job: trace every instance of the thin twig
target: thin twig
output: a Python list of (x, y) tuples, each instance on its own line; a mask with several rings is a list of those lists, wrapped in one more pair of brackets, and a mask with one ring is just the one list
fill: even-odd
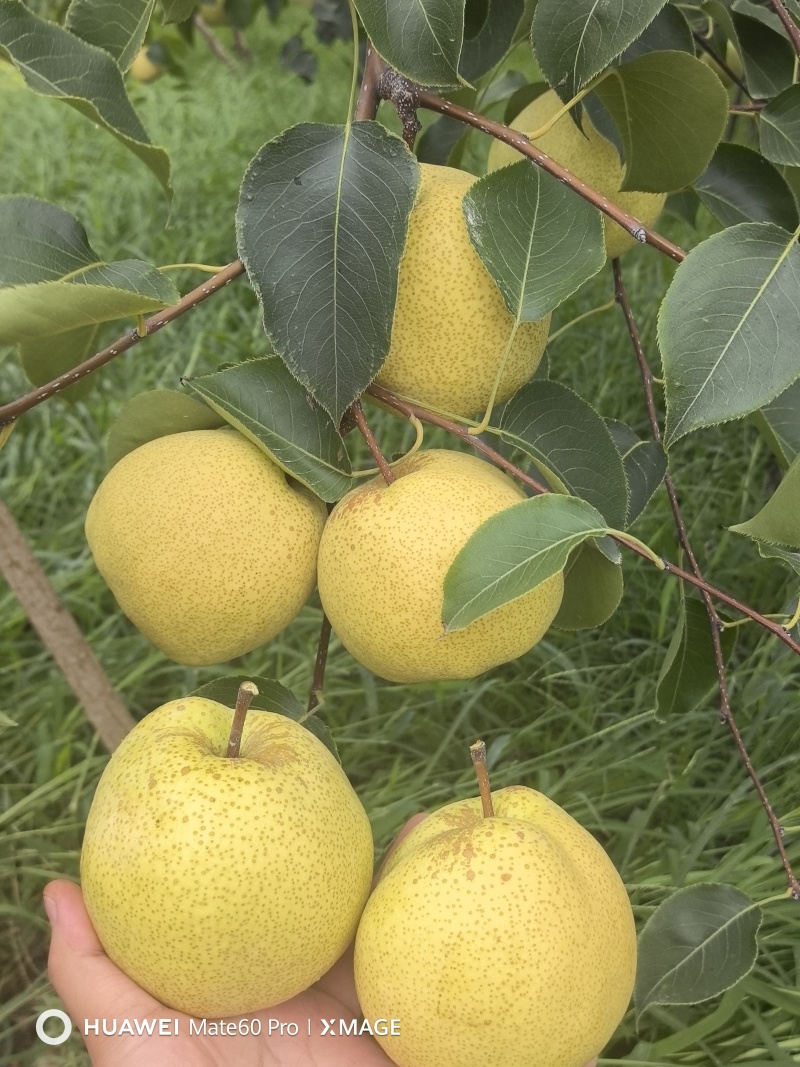
[(312, 713), (320, 706), (329, 646), (331, 634), (331, 624), (328, 618), (323, 612), (313, 675), (307, 707), (308, 713)]
[(728, 77), (734, 84), (752, 100), (754, 99), (742, 77), (737, 75), (725, 60), (719, 56), (703, 36), (696, 31), (693, 31), (693, 37), (695, 41), (700, 47)]
[(790, 39), (796, 54), (800, 59), (800, 30), (794, 21), (785, 5), (784, 0), (770, 0), (771, 6), (780, 20), (786, 31)]
[[(677, 262), (681, 262), (686, 256), (685, 251), (658, 233), (648, 228), (639, 220), (623, 210), (540, 150), (522, 133), (451, 102), (432, 92), (418, 91), (415, 98), (419, 106), (441, 113), (480, 130), (515, 149), (545, 171), (551, 174), (618, 224), (640, 243), (649, 244)], [(386, 99), (391, 99), (388, 93), (400, 91), (396, 88), (404, 81), (396, 75), (392, 78), (382, 78), (382, 88), (387, 94)]]
[(195, 14), (192, 20), (194, 27), (207, 43), (214, 56), (230, 68), (235, 70), (237, 66), (236, 61), (222, 44), (207, 24), (199, 14)]
[(735, 103), (730, 105), (728, 109), (730, 115), (735, 116), (739, 114), (756, 114), (761, 112), (767, 105), (768, 101), (758, 100), (748, 104), (744, 103)]
[[(736, 745), (743, 763), (767, 815), (793, 897), (800, 900), (800, 887), (785, 849), (781, 827), (738, 728), (731, 708), (721, 638), (722, 624), (709, 591), (701, 587), (701, 595), (709, 619), (719, 691), (721, 721), (727, 725)], [(653, 377), (625, 291), (620, 261), (617, 257), (612, 263), (614, 276), (615, 297), (623, 313), (639, 367), (653, 439), (660, 443), (661, 435), (652, 386)], [(702, 582), (703, 577), (692, 548), (676, 491), (670, 476), (667, 472), (664, 479), (680, 545), (689, 561), (693, 575)]]
[(137, 329), (130, 330), (108, 346), (53, 380), (10, 403), (0, 406), (0, 426), (10, 423), (21, 415), (109, 362), (114, 358), (138, 344), (144, 337), (149, 336), (193, 308), (229, 283), (245, 271), (241, 260), (236, 260), (184, 296), (176, 305), (169, 307), (146, 320), (144, 334), (140, 335)]
[(390, 485), (397, 479), (380, 449), (366, 421), (360, 401), (356, 400), (351, 407), (357, 426), (367, 444), (370, 451), (386, 483)]
[(499, 467), (520, 480), (538, 494), (550, 492), (547, 487), (516, 466), (502, 455), (478, 437), (470, 433), (467, 428), (412, 403), (401, 399), (382, 387), (372, 384), (365, 392), (396, 410), (407, 418), (413, 416), (424, 422), (441, 427), (468, 444), (477, 451), (484, 455)]
[[(550, 490), (462, 426), (446, 418), (396, 396), (383, 388), (372, 384), (366, 392), (406, 417), (413, 416), (423, 422), (438, 426), (459, 438), (484, 455), (496, 465), (531, 488), (536, 493), (546, 493)], [(785, 628), (707, 581), (667, 560), (662, 560), (663, 569), (686, 583), (706, 592), (720, 602), (756, 622), (776, 637), (796, 654), (800, 655), (800, 646)], [(622, 536), (614, 538), (623, 546), (652, 564), (653, 560), (649, 552)]]

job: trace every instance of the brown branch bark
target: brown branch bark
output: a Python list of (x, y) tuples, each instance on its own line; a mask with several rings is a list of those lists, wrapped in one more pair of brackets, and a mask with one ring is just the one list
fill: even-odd
[(388, 66), (375, 50), (369, 41), (367, 47), (364, 71), (354, 115), (355, 121), (362, 121), (374, 119), (381, 101), (379, 90), (381, 78)]
[(236, 69), (236, 61), (222, 44), (207, 24), (199, 14), (194, 14), (192, 21), (194, 26), (197, 31), (202, 37), (215, 57), (232, 69)]
[(190, 310), (222, 288), (244, 272), (244, 267), (240, 260), (235, 260), (215, 275), (185, 295), (177, 304), (162, 311), (145, 321), (145, 334), (140, 335), (136, 329), (129, 331), (102, 350), (53, 380), (10, 403), (0, 406), (0, 426), (10, 423), (29, 410), (108, 363), (114, 358), (138, 344), (143, 338), (151, 335)]
[[(720, 702), (720, 718), (728, 727), (747, 773), (765, 810), (793, 897), (800, 900), (800, 887), (784, 845), (781, 827), (739, 730), (731, 707), (721, 640), (722, 624), (709, 590), (701, 587), (701, 594), (708, 617), (712, 639)], [(653, 376), (626, 293), (619, 258), (613, 260), (615, 298), (623, 313), (639, 368), (653, 438), (660, 443), (661, 433), (653, 393)], [(691, 570), (696, 579), (703, 581), (703, 576), (693, 551), (675, 488), (668, 471), (664, 480), (680, 544), (690, 564)]]
[(783, 0), (770, 0), (771, 6), (780, 20), (788, 35), (795, 51), (796, 55), (800, 58), (800, 29), (792, 18)]
[(109, 751), (113, 751), (134, 725), (135, 721), (118, 697), (95, 655), (83, 636), (74, 619), (59, 598), (26, 541), (13, 516), (6, 506), (0, 501), (0, 571), (39, 635), (45, 647), (57, 664), (103, 744)]
[(685, 251), (661, 235), (645, 226), (641, 221), (624, 211), (575, 175), (537, 148), (524, 134), (453, 103), (432, 92), (419, 90), (392, 71), (390, 77), (383, 77), (381, 84), (385, 99), (392, 99), (400, 91), (398, 87), (403, 85), (403, 92), (412, 92), (417, 105), (450, 117), (475, 128), (509, 145), (538, 166), (552, 175), (603, 213), (617, 223), (639, 242), (649, 244), (677, 262), (681, 262), (686, 256)]

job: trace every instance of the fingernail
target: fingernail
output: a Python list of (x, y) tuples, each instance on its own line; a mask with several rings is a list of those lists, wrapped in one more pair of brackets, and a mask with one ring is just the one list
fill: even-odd
[(57, 903), (55, 899), (45, 894), (43, 897), (43, 902), (46, 913), (51, 926), (55, 927), (58, 912)]

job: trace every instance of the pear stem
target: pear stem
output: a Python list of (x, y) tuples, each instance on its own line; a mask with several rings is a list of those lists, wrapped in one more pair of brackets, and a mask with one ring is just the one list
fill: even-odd
[(245, 720), (248, 710), (253, 699), (259, 692), (255, 684), (249, 681), (245, 681), (239, 686), (234, 714), (229, 739), (226, 756), (230, 758), (238, 758)]
[(381, 474), (388, 486), (392, 484), (396, 478), (380, 449), (366, 421), (360, 401), (356, 399), (350, 408), (359, 430), (364, 438)]
[(473, 763), (478, 783), (482, 805), (484, 818), (493, 818), (494, 814), (490, 782), (486, 762), (486, 746), (482, 740), (477, 740), (470, 748), (470, 753)]

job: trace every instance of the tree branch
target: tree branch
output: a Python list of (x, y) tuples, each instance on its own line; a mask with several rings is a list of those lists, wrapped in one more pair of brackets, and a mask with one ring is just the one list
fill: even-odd
[[(528, 486), (536, 493), (546, 493), (550, 490), (462, 426), (413, 403), (402, 399), (373, 383), (365, 392), (406, 417), (412, 415), (421, 421), (438, 426), (464, 441), (499, 467)], [(662, 560), (663, 569), (683, 581), (710, 594), (713, 598), (754, 621), (775, 636), (796, 654), (800, 655), (800, 646), (786, 629), (742, 602), (709, 583), (705, 579), (683, 569), (667, 560)], [(622, 535), (615, 538), (621, 545), (652, 564), (653, 560), (648, 552)]]
[(368, 42), (364, 70), (359, 94), (355, 110), (354, 119), (360, 121), (375, 119), (381, 100), (379, 92), (379, 85), (383, 74), (387, 68), (386, 64), (374, 49), (370, 42)]
[(770, 4), (787, 32), (796, 54), (800, 59), (800, 30), (794, 21), (785, 5), (784, 0), (770, 0)]
[(475, 128), (509, 145), (560, 181), (618, 224), (640, 243), (649, 244), (679, 263), (686, 257), (685, 251), (661, 235), (645, 226), (641, 221), (624, 211), (541, 151), (522, 133), (451, 102), (432, 92), (421, 90), (393, 71), (381, 78), (381, 91), (383, 98), (394, 102), (397, 97), (403, 107), (409, 94), (413, 96), (417, 105), (450, 117)]
[(145, 337), (149, 336), (193, 308), (229, 283), (244, 272), (244, 267), (239, 259), (228, 265), (221, 271), (185, 295), (176, 305), (169, 307), (146, 320), (145, 331), (141, 336), (136, 328), (124, 334), (110, 345), (46, 384), (15, 400), (0, 407), (0, 426), (12, 422), (27, 411), (103, 366), (119, 355), (135, 346)]
[[(793, 897), (800, 900), (800, 887), (785, 849), (780, 825), (736, 723), (730, 704), (725, 664), (721, 644), (722, 624), (708, 589), (701, 588), (701, 595), (709, 619), (719, 691), (721, 721), (727, 725), (736, 745), (741, 759), (765, 810)], [(653, 377), (627, 297), (619, 259), (615, 258), (612, 263), (614, 276), (615, 298), (622, 310), (639, 367), (652, 435), (657, 442), (661, 441), (660, 427), (656, 411), (652, 386)], [(689, 561), (693, 575), (700, 581), (703, 577), (692, 548), (674, 485), (668, 471), (664, 479), (680, 545)]]
[(199, 14), (195, 14), (192, 19), (194, 27), (203, 38), (209, 47), (213, 55), (231, 69), (236, 70), (236, 62), (219, 40), (208, 25)]
[(108, 750), (113, 751), (135, 724), (134, 719), (120, 700), (91, 648), (84, 638), (74, 619), (60, 599), (26, 541), (10, 511), (0, 501), (0, 571), (85, 712), (87, 718)]

